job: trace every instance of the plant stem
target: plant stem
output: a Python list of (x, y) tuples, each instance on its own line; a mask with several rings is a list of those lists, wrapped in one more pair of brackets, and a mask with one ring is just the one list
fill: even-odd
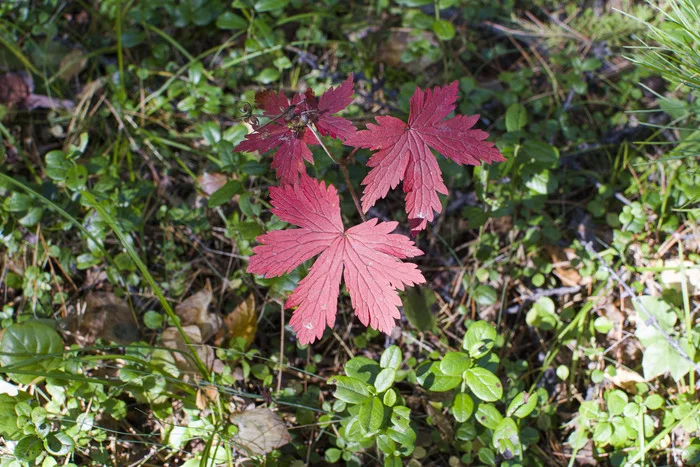
[(363, 222), (367, 221), (349, 177), (347, 170), (347, 160), (352, 158), (359, 148), (355, 148), (345, 160), (339, 161), (331, 154), (323, 142), (320, 135), (316, 129), (311, 123), (306, 123), (307, 127), (311, 131), (319, 142), (322, 148), (326, 154), (335, 164), (339, 165), (347, 186), (357, 210)]

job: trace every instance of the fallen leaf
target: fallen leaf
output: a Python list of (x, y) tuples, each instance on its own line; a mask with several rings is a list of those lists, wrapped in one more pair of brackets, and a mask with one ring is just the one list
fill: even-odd
[(69, 81), (79, 75), (85, 67), (87, 63), (87, 58), (84, 52), (78, 49), (73, 49), (63, 57), (59, 65), (58, 77), (65, 81)]
[(544, 245), (544, 249), (550, 257), (550, 259), (554, 266), (554, 273), (561, 281), (564, 286), (573, 286), (580, 285), (582, 278), (580, 274), (571, 266), (571, 259), (575, 258), (575, 253), (570, 249), (566, 250), (556, 245)]
[(286, 426), (280, 417), (269, 409), (265, 408), (257, 408), (240, 413), (230, 416), (230, 421), (238, 427), (238, 432), (232, 437), (232, 441), (238, 446), (247, 452), (251, 456), (267, 454), (273, 450), (285, 445), (291, 441), (291, 437)]
[(80, 345), (93, 345), (97, 339), (102, 339), (123, 344), (128, 344), (141, 338), (138, 324), (126, 300), (110, 292), (90, 292), (85, 299), (85, 311), (81, 314), (72, 314), (67, 319), (65, 328), (76, 340)]
[(225, 185), (229, 181), (229, 177), (224, 174), (220, 173), (211, 173), (205, 172), (199, 176), (197, 180), (202, 190), (207, 196), (211, 196), (215, 192)]
[(235, 338), (244, 338), (246, 342), (246, 349), (249, 348), (253, 341), (257, 330), (257, 314), (255, 308), (255, 302), (254, 295), (250, 294), (247, 299), (240, 304), (230, 313), (223, 319), (223, 326), (216, 335), (214, 341), (216, 346), (221, 346), (226, 343)]
[[(681, 262), (679, 257), (661, 262), (660, 266), (674, 269), (664, 269), (661, 273), (660, 278), (662, 283), (667, 287), (676, 289), (678, 291), (682, 291), (683, 277), (680, 270)], [(685, 276), (689, 294), (692, 295), (700, 294), (700, 269), (691, 261), (685, 260), (683, 263)]]
[(609, 378), (612, 383), (628, 392), (635, 394), (637, 393), (636, 383), (645, 383), (645, 379), (638, 373), (624, 367), (616, 368), (616, 372), (615, 376)]
[(201, 335), (199, 342), (203, 343), (207, 341), (218, 332), (221, 326), (221, 318), (217, 315), (209, 312), (209, 307), (212, 301), (213, 297), (210, 283), (208, 282), (203, 289), (188, 298), (175, 307), (175, 314), (180, 317), (182, 326), (195, 325), (200, 329)]
[[(198, 373), (198, 368), (193, 358), (191, 348), (186, 344), (184, 339), (176, 327), (171, 327), (164, 330), (161, 337), (163, 346), (173, 350), (172, 354), (175, 364), (181, 371)], [(215, 355), (213, 349), (209, 346), (202, 343), (202, 336), (200, 328), (196, 325), (188, 325), (183, 327), (184, 332), (190, 341), (197, 354), (208, 369), (213, 369), (215, 362)]]

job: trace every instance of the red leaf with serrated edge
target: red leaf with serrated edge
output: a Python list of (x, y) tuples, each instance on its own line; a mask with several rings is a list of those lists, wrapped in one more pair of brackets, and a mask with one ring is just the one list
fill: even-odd
[(273, 157), (272, 167), (276, 169), (277, 176), (283, 184), (293, 183), (297, 181), (300, 173), (305, 171), (304, 160), (313, 164), (312, 154), (308, 147), (309, 144), (320, 144), (313, 133), (307, 129), (307, 125), (313, 124), (321, 135), (345, 140), (353, 135), (357, 131), (351, 122), (343, 118), (331, 115), (347, 107), (352, 102), (353, 86), (353, 75), (351, 74), (338, 88), (330, 88), (318, 100), (309, 88), (304, 95), (296, 94), (291, 101), (283, 94), (272, 91), (265, 91), (257, 93), (255, 98), (256, 106), (263, 110), (263, 115), (274, 120), (247, 136), (234, 150), (249, 152), (258, 151), (262, 153), (276, 148), (277, 151)]
[(377, 150), (367, 163), (372, 169), (362, 183), (365, 187), (362, 198), (362, 207), (365, 212), (403, 180), (403, 188), (406, 195), (406, 208), (412, 233), (416, 234), (434, 219), (434, 212), (441, 213), (442, 207), (437, 193), (448, 194), (438, 163), (431, 151), (433, 149), (459, 164), (478, 165), (482, 162), (491, 163), (505, 160), (493, 143), (485, 141), (489, 134), (484, 131), (471, 129), (479, 119), (478, 115), (471, 116), (457, 115), (447, 120), (442, 120), (454, 110), (458, 94), (458, 81), (448, 85), (423, 91), (418, 87), (410, 101), (410, 112), (408, 123), (391, 116), (375, 117), (378, 125), (368, 124), (366, 130), (360, 131), (345, 141), (346, 145)]
[(289, 321), (301, 344), (311, 343), (322, 336), (326, 326), (334, 326), (340, 283), (342, 274), (355, 313), (363, 324), (387, 333), (393, 329), (395, 319), (401, 317), (397, 308), (402, 303), (396, 291), (426, 281), (415, 265), (399, 260), (424, 254), (407, 236), (390, 233), (398, 226), (397, 222), (378, 223), (373, 219), (345, 230), (341, 220), (339, 198), (336, 189), (303, 174), (299, 183), (270, 188), (272, 212), (282, 220), (301, 228), (268, 232), (257, 239), (261, 245), (255, 247), (247, 271), (269, 277), (279, 276), (289, 272), (303, 262), (321, 254), (307, 275), (293, 292), (284, 305), (288, 308), (297, 307)]

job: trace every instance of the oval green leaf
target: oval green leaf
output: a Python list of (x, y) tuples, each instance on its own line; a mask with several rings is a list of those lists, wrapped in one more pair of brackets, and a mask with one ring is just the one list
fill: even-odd
[(498, 377), (486, 369), (477, 367), (469, 369), (465, 374), (465, 380), (471, 391), (480, 399), (487, 402), (499, 401), (503, 394), (503, 387)]

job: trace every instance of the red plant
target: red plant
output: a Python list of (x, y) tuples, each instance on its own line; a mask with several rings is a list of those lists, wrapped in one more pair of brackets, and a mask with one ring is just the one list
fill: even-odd
[[(304, 161), (314, 163), (308, 144), (320, 144), (317, 134), (341, 139), (346, 145), (378, 151), (369, 159), (368, 166), (372, 168), (362, 183), (365, 187), (362, 199), (361, 215), (402, 181), (411, 231), (416, 234), (442, 210), (437, 193), (448, 194), (432, 148), (459, 164), (477, 165), (505, 160), (493, 143), (486, 142), (487, 132), (471, 129), (480, 117), (459, 115), (444, 120), (455, 108), (458, 87), (457, 82), (425, 91), (417, 88), (410, 102), (410, 115), (407, 123), (392, 116), (376, 116), (378, 125), (368, 124), (366, 130), (357, 132), (349, 120), (332, 115), (348, 106), (352, 100), (352, 75), (337, 88), (332, 88), (317, 99), (311, 91), (294, 96), (291, 101), (283, 94), (267, 91), (256, 94), (256, 103), (271, 120), (246, 138), (235, 150), (264, 152), (277, 148), (272, 164), (282, 185), (270, 189), (272, 212), (282, 220), (300, 228), (270, 232), (258, 237), (247, 271), (273, 278), (288, 273), (305, 261), (319, 255), (315, 263), (287, 300), (285, 307), (295, 309), (290, 322), (301, 344), (310, 343), (321, 337), (326, 326), (334, 326), (340, 282), (343, 276), (355, 313), (362, 323), (387, 333), (393, 328), (401, 301), (396, 290), (426, 281), (416, 266), (399, 260), (424, 254), (407, 236), (390, 233), (398, 226), (397, 222), (378, 223), (374, 218), (346, 230), (342, 226), (339, 199), (336, 189), (306, 175)], [(349, 189), (359, 209), (353, 189), (346, 176)]]

